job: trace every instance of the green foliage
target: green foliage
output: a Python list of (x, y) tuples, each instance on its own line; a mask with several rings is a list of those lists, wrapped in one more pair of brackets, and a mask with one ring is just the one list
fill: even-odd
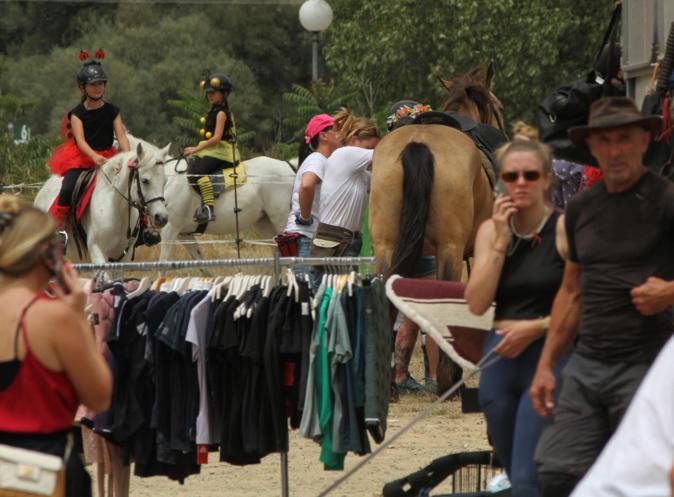
[(556, 86), (581, 77), (592, 68), (592, 60), (610, 17), (611, 2), (588, 2), (584, 0), (539, 0), (526, 2), (511, 0), (394, 0), (364, 0), (356, 4), (348, 0), (332, 0), (331, 4), (335, 13), (335, 21), (328, 31), (329, 39), (323, 51), (332, 75), (339, 75), (339, 86), (369, 94), (372, 113), (380, 112), (399, 99), (413, 99), (440, 107), (445, 95), (437, 77), (451, 78), (476, 65), (494, 62), (497, 71), (494, 91), (504, 102), (507, 120), (511, 121), (521, 118), (531, 121), (538, 102)]
[(324, 113), (333, 114), (342, 106), (352, 108), (355, 100), (355, 92), (343, 94), (333, 83), (326, 83), (319, 80), (312, 82), (309, 88), (298, 85), (293, 85), (292, 90), (283, 94), (282, 99), (289, 109), (289, 113), (284, 120), (284, 124), (293, 130), (293, 136), (298, 139), (302, 139), (306, 125), (313, 115)]
[[(79, 50), (105, 48), (108, 57), (103, 62), (110, 79), (105, 98), (121, 107), (124, 123), (132, 133), (159, 145), (172, 142), (175, 149), (198, 141), (198, 119), (208, 108), (196, 84), (207, 70), (225, 71), (236, 87), (229, 100), (236, 119), (244, 156), (263, 152), (285, 157), (295, 156), (297, 144), (310, 117), (319, 112), (334, 113), (339, 106), (347, 104), (355, 113), (374, 117), (383, 129), (387, 109), (397, 100), (408, 98), (439, 106), (446, 94), (437, 77), (450, 78), (478, 64), (495, 63), (497, 73), (494, 91), (503, 101), (508, 122), (522, 118), (531, 122), (538, 101), (558, 85), (576, 79), (591, 69), (592, 59), (608, 22), (612, 2), (579, 0), (358, 0), (329, 0), (335, 14), (334, 22), (321, 37), (321, 55), (326, 67), (321, 69), (328, 82), (310, 83), (311, 35), (302, 29), (297, 19), (298, 5), (244, 4), (205, 4), (61, 2), (4, 1), (0, 20), (0, 126), (18, 117), (30, 127), (34, 137), (55, 135), (64, 114), (78, 103), (81, 95), (75, 83)], [(25, 151), (4, 140), (0, 144), (0, 157), (13, 163)]]
[[(4, 132), (0, 136), (0, 184), (6, 185), (11, 184), (44, 182), (50, 175), (46, 164), (52, 150), (58, 143), (57, 139), (44, 136), (38, 136), (23, 144), (15, 144), (12, 136)], [(30, 191), (27, 195), (31, 196), (37, 191)]]

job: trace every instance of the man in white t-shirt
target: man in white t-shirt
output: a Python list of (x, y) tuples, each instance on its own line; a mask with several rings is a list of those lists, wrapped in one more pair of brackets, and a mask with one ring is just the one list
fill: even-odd
[[(361, 227), (363, 211), (368, 198), (370, 183), (370, 173), (367, 169), (373, 158), (374, 148), (380, 140), (380, 134), (374, 122), (365, 118), (355, 118), (345, 109), (339, 112), (335, 120), (342, 118), (345, 122), (338, 130), (338, 135), (346, 146), (334, 151), (327, 161), (321, 189), (319, 216), (320, 222), (313, 240), (310, 255), (318, 257), (341, 257), (358, 256), (362, 245)], [(323, 268), (316, 265), (311, 272), (311, 283), (314, 290), (318, 287), (322, 278)]]
[(334, 150), (341, 146), (333, 128), (333, 118), (327, 114), (321, 114), (313, 117), (309, 122), (305, 131), (306, 144), (314, 151), (303, 160), (296, 174), (291, 201), (291, 208), (285, 232), (296, 233), (300, 235), (297, 239), (297, 255), (302, 258), (309, 255), (311, 241), (318, 225), (319, 198), (327, 160)]
[(669, 497), (673, 495), (671, 473), (674, 462), (674, 382), (674, 339), (670, 339), (662, 350), (642, 382), (618, 428), (588, 473), (575, 489), (570, 497)]
[(328, 167), (323, 178), (320, 201), (320, 221), (325, 224), (347, 229), (355, 233), (361, 230), (363, 210), (367, 201), (370, 186), (371, 174), (367, 169), (372, 161), (374, 150), (370, 148), (363, 148), (359, 146), (345, 146), (334, 152), (327, 161)]

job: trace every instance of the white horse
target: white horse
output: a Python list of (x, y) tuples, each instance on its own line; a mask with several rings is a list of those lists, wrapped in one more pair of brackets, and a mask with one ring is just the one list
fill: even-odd
[[(89, 205), (83, 215), (81, 222), (87, 236), (86, 254), (93, 263), (104, 263), (114, 260), (129, 261), (132, 255), (134, 245), (138, 236), (138, 230), (134, 230), (138, 223), (141, 212), (147, 216), (154, 227), (160, 228), (167, 224), (168, 214), (164, 198), (165, 179), (164, 164), (168, 156), (169, 144), (162, 149), (146, 147), (139, 144), (134, 151), (119, 153), (107, 161), (97, 172), (96, 182)], [(35, 206), (47, 211), (60, 191), (62, 176), (52, 175), (38, 193), (34, 202)], [(65, 250), (72, 259), (76, 252), (73, 237), (70, 237)]]
[[(239, 232), (254, 227), (260, 236), (270, 238), (284, 229), (288, 218), (295, 173), (288, 162), (263, 156), (245, 160), (246, 174), (246, 182), (236, 188), (236, 204), (240, 210), (238, 214)], [(165, 168), (167, 179), (165, 193), (169, 215), (168, 222), (161, 232), (162, 242), (160, 256), (161, 261), (169, 260), (176, 240), (188, 242), (183, 245), (193, 259), (204, 259), (193, 235), (198, 225), (193, 219), (194, 212), (200, 204), (200, 197), (188, 182), (185, 159), (171, 159), (166, 162)], [(215, 203), (216, 220), (208, 223), (205, 233), (219, 235), (236, 233), (235, 202), (235, 191), (231, 189), (222, 193)], [(148, 149), (155, 146), (128, 134), (130, 143), (140, 143)]]

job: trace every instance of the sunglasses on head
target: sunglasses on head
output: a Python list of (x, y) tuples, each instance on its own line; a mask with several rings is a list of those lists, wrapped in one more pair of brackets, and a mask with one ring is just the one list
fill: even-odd
[(521, 175), (525, 180), (530, 182), (537, 181), (541, 176), (541, 171), (529, 170), (521, 172), (513, 171), (505, 172), (501, 174), (501, 179), (505, 182), (511, 183), (517, 181)]

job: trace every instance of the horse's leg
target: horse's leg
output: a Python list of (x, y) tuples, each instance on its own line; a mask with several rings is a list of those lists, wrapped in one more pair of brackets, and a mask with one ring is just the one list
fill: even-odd
[(170, 222), (161, 230), (160, 261), (166, 261), (171, 260), (175, 243), (179, 236), (180, 228), (171, 222)]
[(190, 257), (194, 260), (203, 260), (204, 258), (197, 241), (193, 235), (189, 234), (183, 234), (179, 236), (179, 240), (184, 243), (182, 245), (188, 253)]

